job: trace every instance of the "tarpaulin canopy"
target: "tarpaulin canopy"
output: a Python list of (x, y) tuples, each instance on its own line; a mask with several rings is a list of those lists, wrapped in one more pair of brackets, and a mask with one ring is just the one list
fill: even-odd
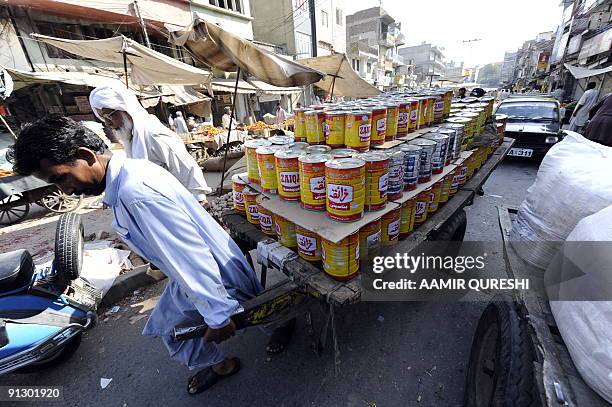
[(298, 94), (302, 92), (302, 89), (298, 87), (278, 87), (264, 82), (259, 80), (254, 80), (250, 79), (247, 81), (260, 91), (260, 93), (270, 94), (277, 95), (281, 95)]
[(589, 69), (587, 68), (574, 66), (566, 63), (564, 65), (576, 79), (581, 79), (589, 77), (592, 77), (610, 72), (612, 71), (612, 65), (604, 68), (596, 69)]
[(190, 26), (186, 27), (166, 26), (170, 34), (169, 42), (188, 48), (195, 56), (214, 68), (229, 72), (240, 70), (244, 73), (248, 73), (265, 82), (277, 86), (300, 86), (309, 84), (319, 81), (324, 75), (316, 70), (302, 65), (261, 48), (245, 39), (241, 38), (202, 18), (196, 13), (194, 20)]
[[(108, 73), (66, 72), (59, 71), (55, 72), (29, 72), (0, 66), (5, 71), (9, 74), (13, 81), (15, 90), (34, 84), (53, 83), (63, 83), (91, 87), (106, 86), (125, 87), (124, 83), (118, 76)], [(144, 87), (130, 84), (130, 88), (139, 98), (144, 107), (149, 107), (156, 106), (159, 102), (160, 98), (165, 103), (169, 103), (176, 106), (207, 101), (211, 99), (189, 86), (175, 85), (162, 85), (158, 89), (151, 86)]]
[(110, 74), (92, 74), (84, 72), (64, 72), (60, 71), (54, 72), (30, 72), (6, 67), (2, 67), (12, 78), (15, 90), (34, 84), (47, 83), (54, 83), (58, 82), (75, 85), (94, 87), (108, 85), (125, 86), (118, 76)]
[(59, 48), (76, 55), (91, 59), (113, 63), (123, 66), (125, 56), (127, 64), (131, 69), (130, 79), (134, 84), (143, 85), (186, 85), (209, 84), (211, 77), (211, 73), (184, 63), (146, 47), (124, 36), (119, 36), (105, 39), (93, 40), (72, 40), (36, 34), (30, 34), (33, 38)]
[[(234, 92), (234, 90), (236, 79), (214, 78), (211, 83), (211, 87), (213, 91), (226, 92)], [(259, 90), (248, 82), (243, 80), (239, 80), (238, 85), (236, 89), (236, 93), (242, 94), (257, 93)]]
[(171, 85), (161, 86), (161, 97), (163, 102), (178, 106), (202, 102), (211, 100), (212, 99), (189, 86)]
[(212, 99), (197, 91), (190, 86), (174, 85), (162, 85), (157, 89), (139, 97), (141, 104), (146, 108), (156, 106), (159, 102), (160, 98), (163, 103), (170, 104), (176, 106), (181, 106), (199, 103), (205, 103), (210, 105)]
[(300, 63), (323, 72), (328, 76), (314, 84), (318, 87), (331, 94), (333, 88), (333, 95), (349, 97), (369, 97), (378, 95), (380, 92), (377, 88), (370, 84), (358, 75), (352, 68), (345, 54), (333, 54), (333, 55), (297, 60)]

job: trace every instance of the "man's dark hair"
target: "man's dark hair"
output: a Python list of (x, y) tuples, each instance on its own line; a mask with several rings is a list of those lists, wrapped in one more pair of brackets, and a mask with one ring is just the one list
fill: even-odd
[(58, 164), (64, 164), (74, 162), (78, 147), (85, 147), (97, 153), (103, 153), (108, 149), (102, 139), (85, 126), (59, 114), (52, 114), (24, 126), (20, 132), (15, 144), (9, 147), (6, 158), (13, 164), (13, 171), (23, 175), (29, 175), (39, 170), (41, 159), (47, 159)]
[(587, 86), (587, 89), (594, 89), (596, 86), (596, 82), (589, 82)]
[(459, 92), (464, 91), (465, 93), (466, 89), (465, 87), (461, 87), (460, 89), (459, 87)]

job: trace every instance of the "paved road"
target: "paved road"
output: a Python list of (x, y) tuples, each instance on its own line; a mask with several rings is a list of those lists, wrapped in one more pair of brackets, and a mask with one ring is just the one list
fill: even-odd
[[(209, 393), (190, 398), (185, 391), (189, 371), (169, 360), (161, 341), (140, 336), (146, 318), (135, 321), (139, 315), (148, 315), (163, 287), (162, 283), (149, 288), (142, 296), (125, 301), (123, 310), (87, 334), (77, 354), (62, 366), (37, 374), (8, 376), (0, 379), (0, 385), (62, 385), (66, 396), (62, 406), (166, 406), (170, 405), (249, 406), (461, 406), (465, 372), (473, 333), (481, 312), (486, 304), (486, 296), (481, 296), (481, 302), (445, 303), (363, 303), (346, 309), (337, 316), (341, 354), (340, 375), (335, 377), (332, 351), (328, 348), (320, 357), (312, 352), (303, 321), (299, 321), (297, 335), (284, 354), (270, 358), (265, 353), (266, 335), (255, 328), (225, 343), (222, 348), (242, 359), (243, 369), (238, 375), (218, 385)], [(466, 240), (499, 240), (495, 204), (519, 204), (536, 175), (537, 163), (507, 160), (493, 174), (484, 188), (485, 196), (479, 198), (468, 210), (468, 228)], [(100, 378), (113, 378), (106, 390), (100, 387)]]

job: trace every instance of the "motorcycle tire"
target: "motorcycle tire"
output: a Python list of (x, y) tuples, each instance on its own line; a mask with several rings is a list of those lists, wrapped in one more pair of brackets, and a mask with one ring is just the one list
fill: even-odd
[(76, 213), (66, 213), (61, 215), (56, 226), (55, 245), (55, 256), (54, 263), (56, 268), (60, 275), (70, 280), (78, 279), (80, 273), (83, 259), (84, 231), (80, 215)]
[(30, 364), (14, 371), (16, 373), (23, 373), (21, 374), (33, 373), (58, 365), (68, 360), (74, 354), (81, 344), (82, 334), (79, 333), (68, 341), (60, 348), (50, 356), (42, 360)]

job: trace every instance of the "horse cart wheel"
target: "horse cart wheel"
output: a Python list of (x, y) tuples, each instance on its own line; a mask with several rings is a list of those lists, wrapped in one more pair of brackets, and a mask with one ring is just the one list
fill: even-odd
[(14, 194), (0, 200), (0, 225), (10, 225), (18, 222), (24, 219), (28, 215), (30, 207), (30, 203), (26, 200), (22, 194)]
[(82, 194), (78, 196), (74, 195), (67, 195), (57, 188), (51, 188), (41, 199), (39, 203), (42, 206), (53, 212), (62, 213), (70, 212), (76, 210), (81, 205), (83, 198)]

